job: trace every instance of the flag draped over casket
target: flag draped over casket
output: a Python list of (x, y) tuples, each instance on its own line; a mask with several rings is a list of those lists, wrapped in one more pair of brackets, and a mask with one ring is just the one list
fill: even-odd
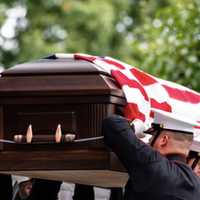
[[(198, 122), (200, 119), (200, 94), (180, 85), (157, 78), (142, 71), (135, 67), (109, 57), (101, 57), (82, 54), (57, 54), (44, 59), (17, 65), (1, 73), (0, 88), (0, 94), (1, 98), (0, 105), (0, 137), (1, 141), (0, 146), (0, 172), (4, 173), (71, 182), (95, 185), (106, 187), (121, 187), (125, 185), (128, 177), (125, 170), (113, 152), (105, 146), (102, 140), (101, 124), (104, 118), (119, 111), (123, 106), (125, 117), (133, 123), (137, 133), (140, 133), (150, 127), (158, 115), (158, 110), (163, 112), (167, 116), (171, 115), (172, 123), (181, 117), (183, 122), (191, 121), (193, 125), (200, 126)], [(55, 126), (60, 127), (61, 123), (63, 135), (60, 131), (53, 132)], [(28, 124), (33, 124), (33, 131), (29, 129), (26, 133), (26, 128)], [(72, 142), (67, 140), (69, 135), (76, 137)], [(57, 135), (61, 142), (57, 143)]]
[(127, 103), (125, 107), (124, 112), (125, 117), (134, 122), (137, 132), (143, 131), (149, 128), (153, 121), (154, 111), (156, 110), (160, 110), (169, 115), (170, 113), (174, 117), (179, 119), (181, 118), (187, 121), (189, 121), (196, 125), (194, 128), (197, 134), (200, 129), (200, 94), (192, 90), (180, 85), (173, 82), (168, 81), (157, 78), (135, 67), (117, 60), (110, 57), (105, 57), (93, 56), (85, 54), (74, 54), (74, 59), (79, 59), (94, 63), (99, 69), (111, 74), (114, 79), (118, 82), (124, 93)]

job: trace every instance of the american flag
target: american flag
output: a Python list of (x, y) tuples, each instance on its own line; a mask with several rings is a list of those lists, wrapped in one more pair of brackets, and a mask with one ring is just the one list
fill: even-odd
[(119, 84), (124, 93), (127, 103), (124, 110), (124, 114), (126, 118), (135, 124), (139, 124), (136, 127), (136, 132), (140, 132), (148, 129), (153, 121), (154, 110), (156, 109), (164, 111), (168, 114), (170, 113), (180, 119), (181, 118), (187, 119), (194, 122), (194, 124), (199, 124), (199, 125), (195, 127), (197, 133), (200, 129), (200, 94), (190, 89), (178, 84), (155, 77), (135, 67), (110, 57), (103, 57), (77, 53), (73, 55), (74, 59), (84, 60), (90, 62), (94, 63), (99, 69), (104, 71), (110, 74)]

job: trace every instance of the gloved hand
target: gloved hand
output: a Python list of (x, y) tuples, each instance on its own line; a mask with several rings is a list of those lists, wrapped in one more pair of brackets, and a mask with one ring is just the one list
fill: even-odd
[(139, 138), (144, 138), (146, 134), (144, 132), (146, 129), (145, 125), (141, 120), (137, 119), (133, 120), (130, 124), (133, 128), (135, 131), (135, 135)]

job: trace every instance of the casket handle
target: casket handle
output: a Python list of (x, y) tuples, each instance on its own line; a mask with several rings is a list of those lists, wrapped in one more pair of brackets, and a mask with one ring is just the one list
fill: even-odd
[(41, 134), (33, 135), (32, 126), (33, 125), (29, 125), (27, 130), (26, 135), (22, 135), (20, 134), (14, 135), (14, 142), (19, 143), (28, 143), (26, 144), (35, 143), (58, 143), (73, 142), (75, 139), (76, 135), (73, 133), (69, 133), (62, 135), (61, 126), (62, 125), (58, 124), (55, 134), (56, 135), (47, 135)]

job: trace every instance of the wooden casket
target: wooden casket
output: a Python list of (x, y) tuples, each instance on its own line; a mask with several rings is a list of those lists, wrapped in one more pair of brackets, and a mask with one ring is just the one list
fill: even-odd
[[(57, 58), (53, 56), (48, 58), (17, 65), (1, 73), (0, 84), (0, 173), (5, 173), (40, 178), (108, 187), (115, 187), (124, 186), (128, 178), (127, 174), (113, 152), (112, 152), (104, 145), (101, 130), (101, 124), (103, 119), (108, 116), (119, 112), (125, 104), (123, 93), (119, 88), (114, 79), (91, 63), (86, 61), (75, 60), (71, 58)], [(55, 133), (58, 126), (60, 126), (63, 135), (71, 134), (75, 135), (75, 141), (71, 142), (55, 142)], [(27, 129), (32, 125), (32, 138), (31, 142), (23, 139), (27, 139)], [(20, 142), (12, 142), (16, 138), (21, 138)], [(87, 139), (92, 137), (92, 141)]]

